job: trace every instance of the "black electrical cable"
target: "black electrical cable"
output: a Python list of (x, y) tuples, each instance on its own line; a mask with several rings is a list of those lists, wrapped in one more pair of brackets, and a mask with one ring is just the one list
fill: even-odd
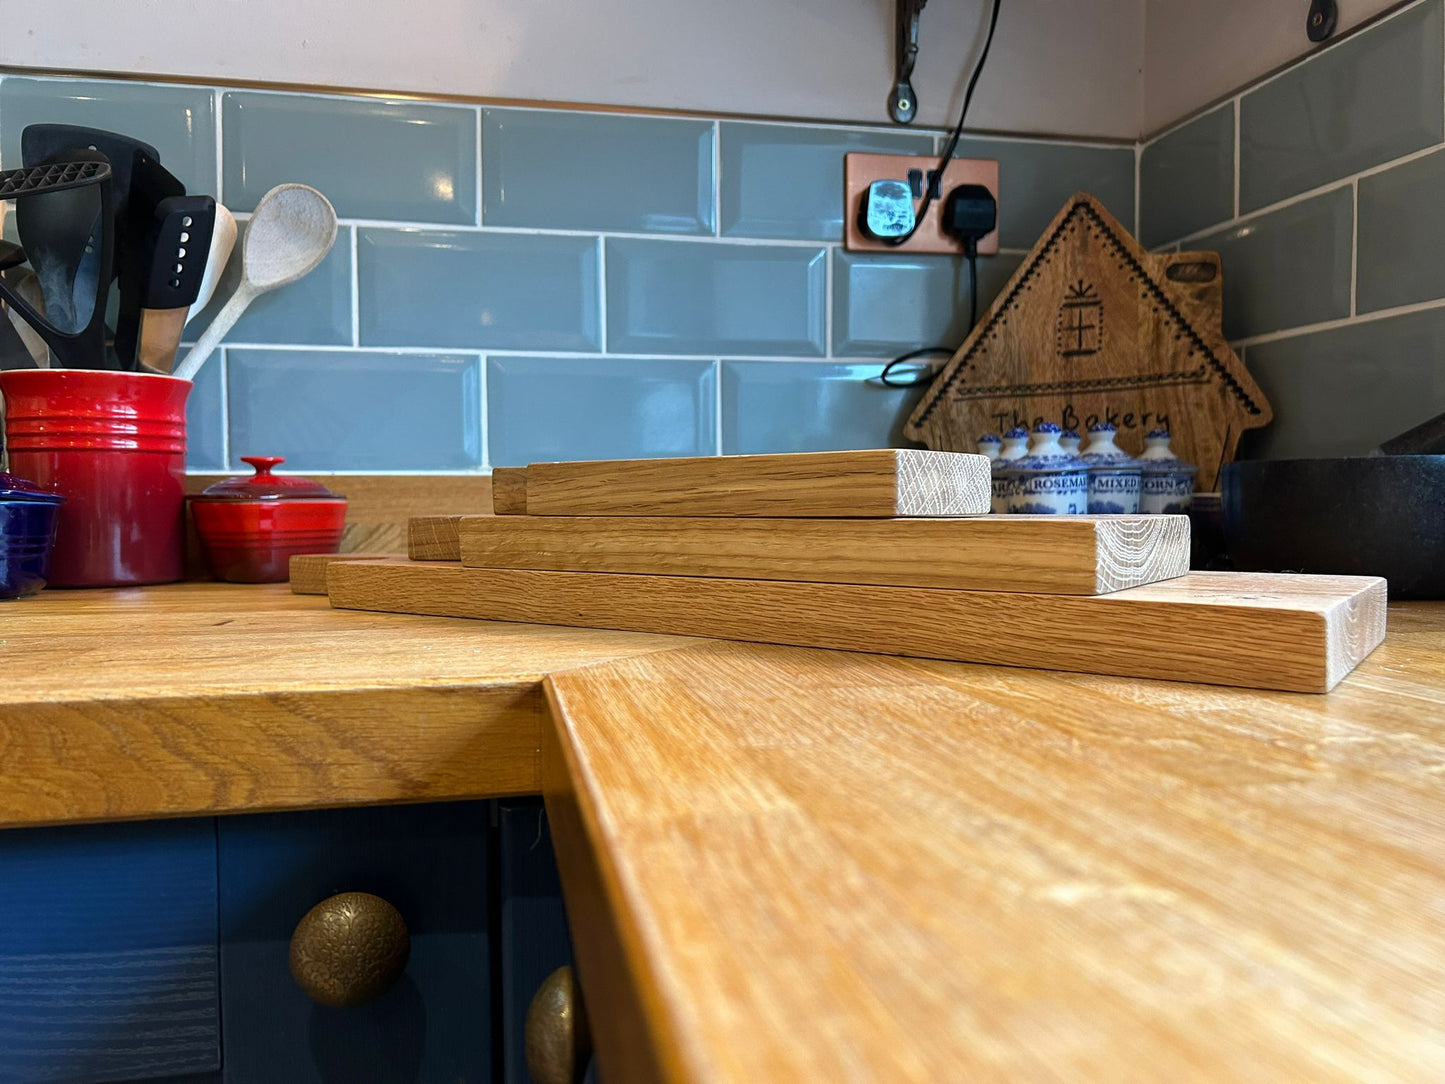
[(907, 234), (888, 239), (885, 243), (894, 246), (902, 245), (910, 240), (924, 220), (933, 200), (939, 197), (943, 173), (956, 148), (962, 132), (974, 89), (986, 62), (994, 35), (1002, 0), (993, 0), (989, 25), (982, 50), (967, 85), (959, 119), (941, 156), (938, 167), (932, 173), (922, 203), (916, 213), (914, 225)]
[[(931, 382), (937, 373), (931, 371), (920, 373), (916, 379), (906, 380), (891, 379), (890, 374), (896, 366), (930, 355), (954, 355), (956, 347), (932, 346), (911, 351), (889, 361), (877, 377), (878, 382), (890, 387), (908, 387), (921, 386)], [(970, 310), (969, 333), (976, 326), (978, 294), (977, 277), (977, 253), (975, 244), (970, 244), (967, 254), (970, 283)]]

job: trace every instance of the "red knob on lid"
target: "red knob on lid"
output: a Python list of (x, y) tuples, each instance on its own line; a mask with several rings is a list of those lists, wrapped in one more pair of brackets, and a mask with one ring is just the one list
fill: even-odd
[(316, 481), (297, 476), (285, 476), (272, 473), (273, 469), (284, 462), (284, 457), (268, 456), (242, 456), (241, 460), (256, 469), (252, 476), (229, 478), (207, 487), (199, 499), (244, 500), (306, 499), (340, 499), (338, 495)]

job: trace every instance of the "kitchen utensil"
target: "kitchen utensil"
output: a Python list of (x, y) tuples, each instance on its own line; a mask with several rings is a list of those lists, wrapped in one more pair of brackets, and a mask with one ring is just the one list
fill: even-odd
[(61, 509), (50, 584), (68, 587), (140, 585), (180, 580), (184, 573), (184, 533), (185, 403), (192, 384), (172, 377), (115, 371), (44, 369), (0, 372), (9, 469), (68, 499)]
[(205, 268), (196, 299), (191, 305), (186, 318), (187, 322), (195, 318), (209, 304), (232, 253), (237, 236), (237, 223), (231, 212), (221, 204), (216, 204), (214, 224), (210, 240)]
[[(7, 304), (5, 308), (8, 322), (17, 334), (37, 367), (44, 368), (49, 366), (50, 353), (46, 342), (17, 310)], [(45, 315), (44, 297), (32, 269), (23, 267), (12, 270), (8, 281), (15, 294), (31, 306), (34, 311), (41, 316)]]
[(65, 154), (48, 164), (0, 173), (0, 199), (17, 200), (16, 217), (21, 242), (45, 297), (46, 309), (42, 316), (0, 278), (0, 293), (46, 342), (58, 365), (75, 368), (107, 368), (104, 313), (113, 249), (113, 223), (109, 163), (97, 152), (84, 151)]
[(115, 330), (115, 351), (121, 367), (135, 368), (144, 286), (150, 270), (152, 250), (148, 246), (155, 225), (156, 210), (163, 200), (185, 196), (185, 186), (153, 157), (141, 154), (133, 162), (128, 213), (128, 230), (132, 241), (126, 263), (119, 266), (119, 291)]
[(1220, 464), (1233, 460), (1241, 433), (1268, 423), (1273, 415), (1266, 396), (1224, 338), (1222, 327), (1223, 284), (1220, 257), (1210, 252), (1148, 253), (1095, 197), (1079, 192), (1065, 204), (945, 368), (929, 386), (903, 428), (904, 435), (939, 450), (972, 451), (980, 434), (1049, 421), (1068, 429), (1107, 421), (1118, 428), (1117, 446), (1137, 456), (1148, 430), (1168, 428), (1178, 457), (1198, 467), (1198, 489), (1213, 489)]
[(44, 587), (48, 576), (56, 532), (57, 513), (65, 498), (13, 474), (0, 472), (0, 600), (23, 597), (37, 592)]
[(269, 190), (258, 203), (249, 222), (243, 246), (242, 280), (238, 288), (175, 372), (182, 379), (193, 379), (197, 371), (254, 299), (264, 293), (295, 282), (313, 270), (324, 259), (334, 243), (337, 230), (336, 214), (330, 202), (316, 189), (301, 184), (285, 184)]
[(242, 457), (242, 461), (255, 467), (254, 476), (230, 478), (209, 487), (200, 495), (190, 498), (192, 514), (207, 566), (217, 579), (246, 583), (283, 582), (288, 578), (291, 555), (333, 552), (339, 548), (345, 521), (346, 500), (319, 483), (300, 477), (275, 475), (271, 471), (285, 460), (281, 457)]
[(214, 228), (216, 204), (210, 196), (182, 196), (165, 199), (156, 208), (152, 229), (142, 248), (149, 254), (146, 275), (141, 285), (141, 305), (137, 349), (137, 366), (147, 371), (169, 374), (191, 304), (196, 299), (207, 264), (210, 239)]
[[(1221, 475), (1225, 545), (1233, 567), (1246, 570), (1277, 570), (1378, 575), (1388, 579), (1391, 598), (1445, 599), (1445, 454), (1371, 454), (1357, 457), (1242, 461), (1228, 465)], [(1445, 414), (1381, 445), (1385, 447), (1435, 447), (1445, 422)]]
[[(37, 367), (35, 360), (2, 306), (0, 306), (0, 369), (31, 368)], [(10, 242), (0, 240), (0, 273), (25, 262), (24, 250)]]

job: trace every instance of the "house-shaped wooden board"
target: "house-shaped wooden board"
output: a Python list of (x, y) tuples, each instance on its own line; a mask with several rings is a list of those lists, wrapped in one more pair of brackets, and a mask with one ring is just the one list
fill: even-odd
[(1242, 431), (1267, 424), (1273, 415), (1267, 399), (1222, 336), (1222, 275), (1218, 254), (1201, 252), (1149, 254), (1094, 197), (1082, 192), (1066, 203), (988, 311), (922, 398), (904, 428), (905, 435), (936, 450), (972, 451), (980, 434), (1051, 420), (1082, 431), (1096, 420), (1110, 420), (1119, 428), (1118, 445), (1137, 455), (1149, 428), (1169, 428), (1175, 453), (1198, 466), (1197, 489), (1213, 491), (1221, 465), (1233, 459)]

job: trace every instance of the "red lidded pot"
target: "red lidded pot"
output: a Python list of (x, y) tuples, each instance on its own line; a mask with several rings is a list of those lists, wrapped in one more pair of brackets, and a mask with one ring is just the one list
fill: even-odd
[(290, 556), (302, 554), (338, 552), (346, 515), (346, 499), (317, 482), (300, 477), (274, 475), (273, 469), (285, 461), (282, 457), (242, 457), (242, 461), (255, 467), (254, 476), (229, 478), (210, 486), (201, 494), (190, 498), (192, 513), (205, 560), (212, 575), (221, 580), (246, 583), (282, 582), (288, 579)]

